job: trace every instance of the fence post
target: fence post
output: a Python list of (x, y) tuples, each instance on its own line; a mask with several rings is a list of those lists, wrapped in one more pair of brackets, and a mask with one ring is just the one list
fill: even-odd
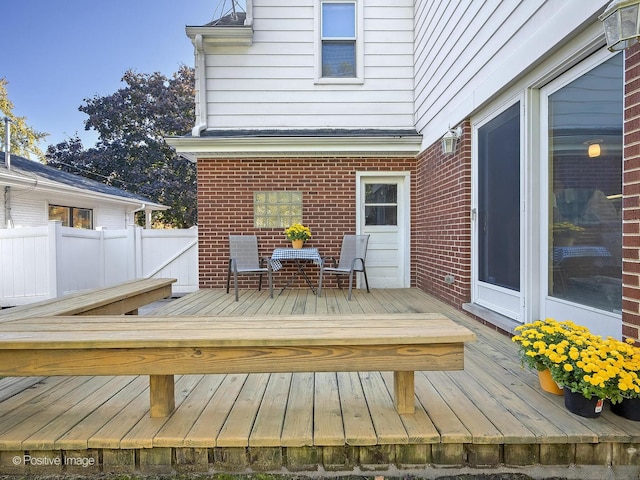
[(48, 259), (49, 263), (48, 272), (48, 281), (47, 290), (49, 298), (54, 298), (59, 296), (58, 287), (60, 281), (58, 268), (61, 244), (61, 222), (57, 220), (53, 221), (49, 221), (48, 226), (47, 245), (48, 243)]
[(99, 254), (98, 263), (99, 287), (105, 287), (107, 283), (106, 280), (106, 263), (108, 260), (106, 257), (105, 236), (104, 231), (105, 227), (99, 226), (94, 229), (100, 233), (99, 240)]

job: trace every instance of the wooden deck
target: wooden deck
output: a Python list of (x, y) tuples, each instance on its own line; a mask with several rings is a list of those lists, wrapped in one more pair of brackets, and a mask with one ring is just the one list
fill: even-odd
[(640, 459), (640, 422), (627, 421), (606, 410), (599, 419), (587, 419), (570, 414), (563, 406), (563, 398), (540, 391), (536, 375), (521, 368), (511, 340), (416, 289), (355, 291), (351, 302), (346, 301), (346, 291), (327, 289), (319, 299), (307, 289), (289, 289), (269, 300), (268, 292), (242, 291), (239, 303), (223, 290), (201, 290), (160, 306), (155, 315), (223, 314), (236, 316), (302, 314), (425, 312), (441, 313), (475, 331), (478, 340), (465, 346), (465, 371), (416, 373), (416, 414), (399, 416), (393, 407), (391, 372), (203, 375), (176, 376), (176, 410), (169, 418), (150, 418), (147, 377), (82, 377), (8, 378), (0, 380), (0, 474), (131, 472), (153, 473), (231, 471), (315, 471), (319, 468), (329, 471), (351, 472), (356, 468), (365, 471), (454, 468), (541, 468), (545, 466), (587, 469), (574, 478), (603, 478), (603, 472), (616, 471), (616, 478), (638, 478)]

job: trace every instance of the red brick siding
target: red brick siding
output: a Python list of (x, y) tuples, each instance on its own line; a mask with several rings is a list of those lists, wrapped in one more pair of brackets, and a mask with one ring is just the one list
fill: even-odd
[[(261, 257), (269, 255), (273, 248), (288, 246), (282, 229), (253, 228), (253, 192), (258, 191), (290, 190), (303, 192), (303, 223), (311, 228), (313, 237), (307, 245), (319, 247), (322, 255), (338, 257), (343, 234), (356, 232), (356, 171), (410, 171), (412, 180), (411, 191), (415, 193), (415, 158), (345, 158), (323, 157), (319, 158), (250, 158), (202, 159), (198, 161), (198, 207), (200, 271), (199, 280), (201, 288), (220, 288), (226, 285), (226, 273), (228, 258), (228, 234), (257, 234)], [(242, 277), (242, 287), (257, 287), (257, 278)], [(278, 272), (277, 285), (283, 284), (289, 272)], [(412, 203), (412, 213), (415, 198), (414, 193)], [(310, 272), (315, 276), (317, 269)], [(415, 275), (411, 282), (415, 285)]]
[(640, 339), (640, 260), (638, 254), (640, 247), (640, 71), (640, 46), (635, 46), (625, 51), (625, 79), (624, 124), (623, 185), (623, 297), (622, 305), (623, 311), (622, 317), (623, 321), (622, 332), (625, 338)]
[[(440, 142), (436, 142), (419, 156), (417, 165), (416, 220), (414, 225), (415, 267), (418, 288), (436, 296), (454, 306), (461, 308), (462, 303), (470, 302), (471, 281), (471, 148), (469, 123), (464, 123), (462, 136), (453, 155), (446, 155), (442, 153)], [(453, 275), (454, 283), (450, 285), (444, 282), (445, 275)]]

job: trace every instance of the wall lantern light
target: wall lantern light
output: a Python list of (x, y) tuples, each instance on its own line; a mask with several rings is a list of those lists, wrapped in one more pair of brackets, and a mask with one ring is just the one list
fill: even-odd
[(640, 34), (639, 30), (640, 22), (639, 16), (640, 10), (640, 0), (614, 0), (609, 4), (605, 10), (598, 18), (602, 21), (608, 49), (613, 52), (625, 49), (639, 42)]
[(462, 136), (462, 127), (457, 127), (453, 129), (449, 128), (448, 132), (443, 136), (441, 140), (442, 144), (442, 150), (444, 154), (453, 154), (455, 150), (458, 139)]

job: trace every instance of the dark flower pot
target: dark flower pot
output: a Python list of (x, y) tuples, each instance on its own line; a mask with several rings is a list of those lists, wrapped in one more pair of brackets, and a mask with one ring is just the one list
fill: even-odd
[(634, 421), (640, 421), (640, 398), (634, 398), (630, 399), (623, 399), (622, 402), (615, 404), (611, 403), (611, 411), (615, 414)]
[(591, 418), (595, 418), (599, 417), (603, 407), (604, 400), (593, 397), (592, 399), (587, 399), (580, 393), (571, 392), (568, 388), (564, 388), (564, 400), (565, 406), (570, 412), (583, 417)]

